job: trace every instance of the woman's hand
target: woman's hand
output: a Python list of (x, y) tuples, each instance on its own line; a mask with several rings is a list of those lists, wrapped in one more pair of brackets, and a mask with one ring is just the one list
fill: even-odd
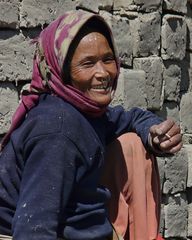
[(150, 129), (149, 138), (149, 143), (153, 150), (160, 153), (168, 153), (173, 154), (177, 152), (181, 149), (182, 145), (182, 136), (180, 127), (171, 119), (168, 119), (157, 125), (153, 125)]

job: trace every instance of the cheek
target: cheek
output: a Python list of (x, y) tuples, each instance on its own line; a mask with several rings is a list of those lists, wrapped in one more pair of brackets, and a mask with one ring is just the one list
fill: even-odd
[(110, 74), (113, 80), (114, 79), (115, 79), (117, 75), (117, 67), (115, 63), (114, 65), (110, 66), (110, 69), (109, 67), (108, 71)]
[(71, 79), (71, 84), (78, 89), (82, 91), (85, 91), (90, 83), (90, 81), (89, 81), (91, 73), (88, 71), (83, 70), (78, 68), (71, 68), (71, 73), (70, 71)]

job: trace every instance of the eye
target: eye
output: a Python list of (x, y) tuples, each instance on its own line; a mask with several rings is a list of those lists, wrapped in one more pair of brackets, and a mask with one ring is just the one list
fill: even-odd
[(94, 66), (95, 62), (93, 61), (86, 61), (82, 63), (82, 65), (83, 67), (90, 68)]
[(111, 56), (106, 56), (103, 58), (103, 62), (107, 64), (114, 63), (115, 59), (113, 55), (109, 55)]

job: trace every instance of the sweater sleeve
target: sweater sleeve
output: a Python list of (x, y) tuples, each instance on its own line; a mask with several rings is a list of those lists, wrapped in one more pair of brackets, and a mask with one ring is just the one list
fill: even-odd
[(113, 108), (108, 108), (107, 115), (108, 120), (107, 129), (107, 141), (108, 143), (123, 134), (127, 132), (134, 132), (138, 134), (140, 136), (143, 143), (147, 148), (148, 145), (148, 140), (149, 130), (151, 126), (155, 124), (158, 124), (163, 121), (157, 116), (151, 112), (149, 111), (143, 110), (139, 108), (133, 108), (129, 111), (125, 111), (121, 106), (117, 106)]
[(19, 199), (13, 221), (12, 232), (13, 230), (13, 239), (18, 240), (55, 240), (58, 238), (57, 233), (60, 216), (62, 212), (62, 218), (66, 218), (63, 214), (68, 200), (74, 184), (76, 171), (76, 164), (80, 158), (80, 154), (74, 144), (60, 133), (54, 134), (42, 135), (31, 139), (25, 144), (24, 153), (25, 165), (21, 183)]

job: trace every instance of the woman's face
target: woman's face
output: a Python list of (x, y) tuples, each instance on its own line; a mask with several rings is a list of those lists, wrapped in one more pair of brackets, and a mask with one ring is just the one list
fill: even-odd
[(84, 36), (79, 42), (74, 52), (70, 65), (70, 70), (71, 84), (76, 88), (84, 93), (87, 97), (96, 102), (100, 105), (106, 105), (110, 103), (112, 96), (112, 87), (115, 79), (117, 75), (117, 68), (115, 59), (114, 54), (105, 36), (98, 32), (91, 32)]

